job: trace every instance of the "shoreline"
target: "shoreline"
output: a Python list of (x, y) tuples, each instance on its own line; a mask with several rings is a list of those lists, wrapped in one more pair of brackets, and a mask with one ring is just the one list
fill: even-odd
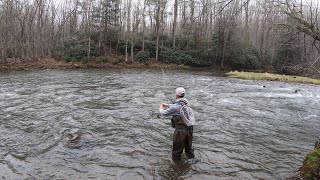
[(260, 80), (273, 81), (290, 82), (309, 84), (320, 85), (320, 79), (297, 76), (275, 74), (266, 72), (262, 73), (258, 70), (251, 72), (242, 72), (227, 70), (215, 69), (211, 67), (201, 68), (191, 67), (184, 65), (168, 64), (164, 64), (153, 60), (146, 64), (141, 63), (137, 62), (132, 63), (130, 62), (103, 62), (95, 60), (88, 62), (68, 62), (64, 60), (57, 60), (53, 58), (43, 58), (45, 59), (27, 60), (12, 60), (6, 63), (1, 61), (0, 66), (0, 72), (17, 71), (31, 71), (38, 70), (55, 69), (59, 70), (68, 69), (86, 69), (93, 68), (91, 69), (118, 68), (129, 68), (146, 69), (144, 68), (153, 69), (160, 69), (183, 70), (188, 70), (201, 71), (212, 72), (214, 75), (222, 77), (234, 78), (252, 80)]
[(64, 70), (87, 69), (141, 69), (162, 70), (160, 69), (169, 70), (188, 70), (192, 71), (205, 72), (216, 76), (223, 77), (227, 77), (226, 73), (231, 71), (227, 70), (223, 70), (215, 69), (212, 67), (192, 67), (184, 65), (170, 64), (166, 64), (152, 60), (149, 63), (145, 64), (137, 62), (132, 63), (130, 62), (113, 62), (115, 61), (104, 62), (93, 60), (89, 62), (79, 61), (81, 62), (68, 62), (64, 60), (59, 60), (52, 58), (44, 58), (46, 59), (30, 60), (32, 61), (22, 60), (16, 60), (9, 63), (0, 62), (0, 73), (14, 71), (25, 71), (48, 70)]
[(177, 69), (188, 69), (192, 70), (197, 69), (202, 70), (204, 69), (209, 70), (209, 68), (195, 68), (183, 65), (169, 64), (161, 64), (163, 63), (153, 61), (147, 64), (144, 64), (136, 62), (133, 63), (129, 62), (101, 62), (94, 60), (87, 62), (68, 62), (64, 60), (58, 60), (51, 58), (47, 58), (43, 59), (26, 61), (28, 60), (17, 60), (10, 62), (6, 63), (4, 62), (0, 63), (0, 72), (11, 71), (30, 71), (34, 70), (55, 69), (70, 69), (93, 68), (101, 69), (106, 68), (154, 68)]
[(311, 84), (316, 85), (320, 85), (320, 79), (312, 78), (301, 76), (286, 75), (269, 73), (265, 72), (266, 73), (250, 72), (244, 72), (232, 71), (227, 73), (226, 72), (226, 76), (230, 78), (234, 78), (250, 80), (256, 80), (275, 81), (293, 83)]

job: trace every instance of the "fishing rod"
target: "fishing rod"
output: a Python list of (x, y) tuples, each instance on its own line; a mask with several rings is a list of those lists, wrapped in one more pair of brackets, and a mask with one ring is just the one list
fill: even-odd
[[(161, 68), (162, 72), (162, 80), (163, 82), (162, 91), (164, 95), (168, 101), (169, 102), (172, 104), (172, 101), (168, 97), (165, 92), (166, 86), (166, 84), (165, 79), (166, 79), (164, 70), (162, 69), (164, 68)], [(158, 113), (157, 116), (158, 120), (159, 119), (162, 117), (160, 113)]]

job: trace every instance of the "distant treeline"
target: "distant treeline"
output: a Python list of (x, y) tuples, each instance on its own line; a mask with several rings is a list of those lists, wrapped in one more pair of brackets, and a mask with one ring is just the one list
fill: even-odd
[(35, 58), (53, 57), (70, 61), (90, 60), (107, 56), (121, 57), (118, 61), (131, 62), (138, 61), (147, 64), (151, 59), (165, 63), (183, 64), (200, 67), (207, 67), (240, 69), (265, 69), (290, 74), (319, 75), (320, 58), (319, 4), (318, 0), (311, 0), (307, 2), (291, 0), (153, 0), (66, 0), (59, 3), (48, 0), (0, 0), (0, 59), (4, 62), (20, 59), (31, 60)]

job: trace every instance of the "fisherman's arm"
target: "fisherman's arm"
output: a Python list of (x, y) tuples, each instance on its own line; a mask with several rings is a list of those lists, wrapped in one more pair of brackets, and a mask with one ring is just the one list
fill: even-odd
[(174, 115), (176, 111), (176, 108), (172, 105), (174, 104), (169, 104), (161, 103), (160, 105), (159, 112), (161, 115), (170, 116), (170, 115)]

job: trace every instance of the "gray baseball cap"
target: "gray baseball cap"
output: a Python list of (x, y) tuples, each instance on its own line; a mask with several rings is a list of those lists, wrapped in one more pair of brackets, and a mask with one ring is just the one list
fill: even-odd
[(180, 96), (184, 96), (185, 94), (185, 89), (182, 87), (178, 87), (176, 90), (176, 95)]

